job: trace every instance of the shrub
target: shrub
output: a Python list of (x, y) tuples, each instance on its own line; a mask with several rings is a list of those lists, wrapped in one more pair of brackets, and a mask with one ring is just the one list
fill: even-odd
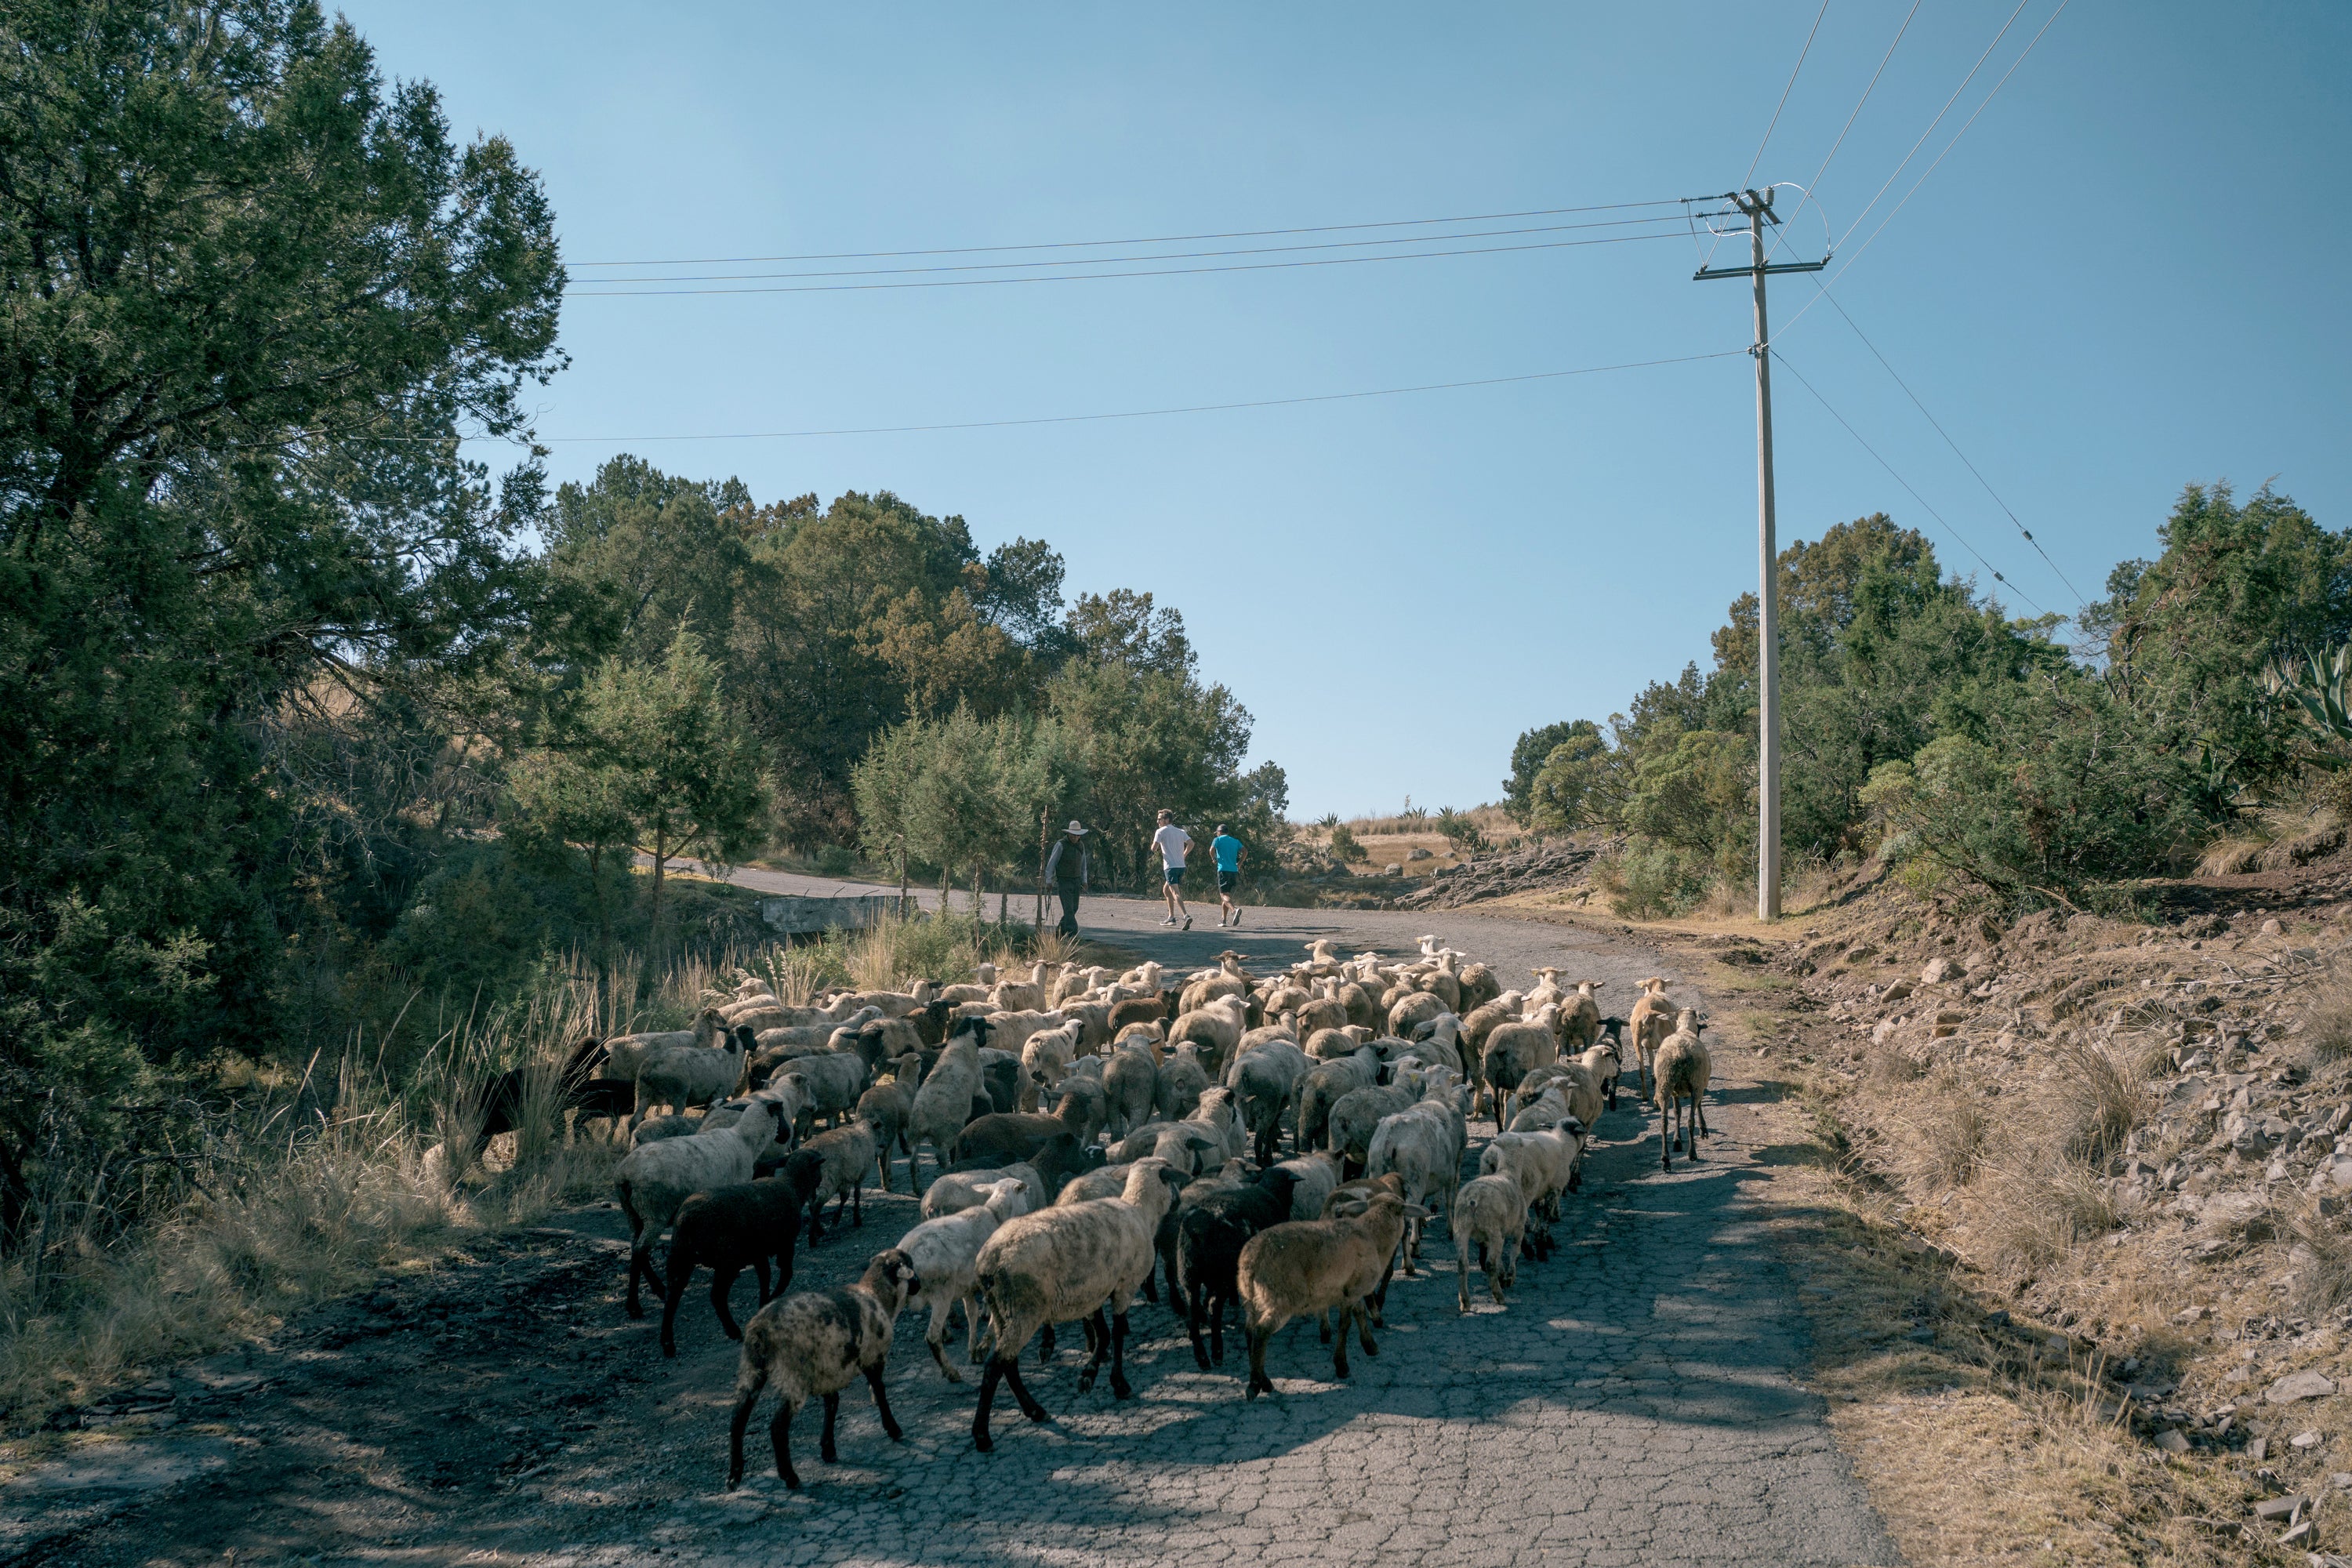
[(1591, 875), (1617, 914), (1633, 919), (1662, 919), (1686, 912), (1705, 896), (1715, 874), (1707, 858), (1655, 840), (1636, 839), (1614, 858), (1595, 861)]
[(847, 847), (839, 845), (827, 845), (819, 851), (816, 863), (819, 874), (829, 877), (846, 877), (855, 868), (855, 855)]
[(1990, 742), (1964, 734), (1948, 734), (1922, 748), (1910, 761), (1879, 763), (1861, 795), (1881, 828), (1880, 854), (1893, 863), (1969, 878), (2014, 905), (2049, 897), (2070, 902), (2091, 885), (2156, 873), (2178, 858), (2198, 827), (2195, 772), (2190, 761), (2163, 747), (2136, 713), (2113, 700), (2097, 679), (2078, 674), (2047, 676), (2024, 684), (2011, 710), (1996, 717)]
[(1344, 866), (1367, 859), (1366, 854), (1349, 827), (1342, 823), (1331, 827), (1329, 845), (1333, 857)]
[(1476, 853), (1490, 848), (1488, 841), (1469, 816), (1446, 805), (1441, 809), (1435, 820), (1435, 827), (1457, 850), (1467, 853)]

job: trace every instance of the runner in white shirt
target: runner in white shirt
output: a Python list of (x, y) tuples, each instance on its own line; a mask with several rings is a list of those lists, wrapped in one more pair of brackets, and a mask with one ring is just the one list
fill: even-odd
[(1186, 858), (1192, 841), (1188, 835), (1172, 822), (1172, 812), (1162, 808), (1157, 815), (1158, 826), (1150, 843), (1159, 851), (1163, 866), (1163, 891), (1169, 913), (1161, 924), (1189, 929), (1192, 921), (1181, 893)]

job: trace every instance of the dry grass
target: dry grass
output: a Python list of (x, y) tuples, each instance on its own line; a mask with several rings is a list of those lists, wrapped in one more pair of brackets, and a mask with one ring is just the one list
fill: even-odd
[(2340, 967), (2331, 967), (2305, 992), (2303, 1048), (2314, 1066), (2323, 1066), (2352, 1058), (2352, 977)]
[[(556, 1081), (565, 1053), (595, 1021), (640, 1013), (592, 976), (575, 973), (549, 985), (517, 1008), (460, 1021), (446, 1030), (404, 1087), (387, 1077), (381, 1055), (355, 1039), (334, 1064), (319, 1063), (275, 1088), (256, 1087), (212, 1106), (184, 1106), (173, 1166), (184, 1184), (166, 1202), (130, 1203), (115, 1155), (45, 1149), (42, 1189), (29, 1240), (0, 1264), (0, 1421), (17, 1428), (173, 1360), (206, 1353), (301, 1308), (358, 1287), (387, 1267), (427, 1257), (473, 1233), (522, 1223), (602, 1189), (618, 1149), (599, 1139), (572, 1142), (562, 1126)], [(479, 1167), (465, 1157), (479, 1133), (481, 1089), (492, 1076), (516, 1065), (525, 1069), (519, 1130), (494, 1142)]]
[[(1915, 1101), (1897, 1112), (1894, 1120), (1905, 1147), (1905, 1172), (1931, 1191), (1948, 1191), (1964, 1186), (1973, 1178), (1994, 1130), (1993, 1118), (1975, 1087), (1948, 1069)], [(1908, 1063), (1908, 1058), (1888, 1052), (1887, 1056)]]
[(1966, 1226), (1988, 1260), (2028, 1272), (2064, 1257), (2084, 1241), (2112, 1230), (2117, 1219), (2112, 1200), (2091, 1169), (2047, 1143), (2011, 1148), (1987, 1161), (1975, 1184)]
[[(1811, 1203), (1783, 1201), (1776, 1227), (1795, 1256), (1816, 1350), (1812, 1384), (1831, 1399), (1831, 1424), (1907, 1561), (1945, 1564), (2083, 1563), (2175, 1565), (2274, 1563), (2263, 1541), (2200, 1521), (2245, 1520), (2263, 1489), (2253, 1477), (2202, 1458), (2179, 1458), (2154, 1449), (2134, 1428), (2110, 1367), (2067, 1339), (2004, 1319), (2005, 1298), (1982, 1294), (1978, 1279), (1906, 1240), (1906, 1210), (1886, 1188), (1853, 1173), (1840, 1145), (1834, 1110), (1818, 1104), (1816, 1159), (1785, 1176)], [(2155, 1299), (2162, 1281), (2147, 1280), (2137, 1289)], [(1931, 1079), (1927, 1093), (1950, 1092)]]
[(2295, 868), (2342, 849), (2347, 838), (2347, 823), (2341, 811), (2331, 802), (2313, 801), (2265, 808), (2240, 821), (2231, 832), (2209, 844), (2200, 858), (2196, 870), (2200, 876), (2225, 876)]
[(2066, 1152), (2075, 1161), (2097, 1168), (2122, 1152), (2129, 1133), (2144, 1121), (2148, 1110), (2146, 1080), (2138, 1062), (2116, 1048), (2074, 1037), (2061, 1042), (2054, 1053), (2059, 1068), (2050, 1101), (2064, 1131)]

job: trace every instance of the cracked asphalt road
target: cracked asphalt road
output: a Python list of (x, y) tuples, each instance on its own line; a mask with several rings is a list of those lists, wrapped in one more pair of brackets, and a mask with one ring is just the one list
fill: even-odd
[[(1472, 1315), (1456, 1317), (1451, 1247), (1432, 1228), (1429, 1274), (1394, 1283), (1377, 1358), (1357, 1355), (1340, 1384), (1310, 1322), (1293, 1323), (1268, 1352), (1278, 1395), (1245, 1404), (1239, 1335), (1229, 1336), (1225, 1365), (1204, 1374), (1165, 1307), (1137, 1306), (1129, 1366), (1136, 1399), (1075, 1392), (1077, 1334), (1029, 1384), (1056, 1417), (1040, 1427), (1003, 1408), (992, 1456), (970, 1447), (974, 1384), (946, 1385), (921, 1348), (921, 1318), (903, 1316), (891, 1363), (891, 1399), (908, 1442), (887, 1443), (862, 1388), (844, 1394), (838, 1465), (815, 1462), (816, 1409), (794, 1427), (805, 1490), (789, 1494), (766, 1468), (733, 1495), (720, 1490), (734, 1354), (697, 1293), (680, 1313), (680, 1357), (661, 1360), (651, 1326), (621, 1318), (617, 1215), (589, 1209), (436, 1284), (441, 1304), (353, 1339), (348, 1326), (282, 1349), (284, 1382), (236, 1407), (237, 1452), (205, 1482), (149, 1498), (40, 1552), (51, 1561), (121, 1564), (238, 1560), (616, 1565), (647, 1561), (777, 1564), (1329, 1564), (1894, 1563), (1899, 1557), (1825, 1427), (1822, 1403), (1798, 1384), (1806, 1345), (1790, 1281), (1768, 1237), (1775, 1146), (1794, 1141), (1793, 1118), (1735, 1052), (1719, 1052), (1707, 1159), (1660, 1174), (1655, 1127), (1626, 1098), (1601, 1121), (1583, 1193), (1567, 1201), (1550, 1260), (1524, 1264), (1507, 1310), (1490, 1305), (1474, 1271)], [(1253, 910), (1242, 931), (1159, 930), (1150, 906), (1091, 901), (1089, 931), (1172, 962), (1195, 962), (1231, 943), (1267, 966), (1319, 934), (1400, 952), (1423, 931), (1507, 968), (1555, 961), (1611, 984), (1602, 999), (1619, 1009), (1656, 954), (1575, 928), (1471, 915)], [(796, 1289), (844, 1281), (915, 1218), (905, 1194), (866, 1203), (873, 1218), (801, 1258)], [(447, 1302), (494, 1308), (460, 1334)]]

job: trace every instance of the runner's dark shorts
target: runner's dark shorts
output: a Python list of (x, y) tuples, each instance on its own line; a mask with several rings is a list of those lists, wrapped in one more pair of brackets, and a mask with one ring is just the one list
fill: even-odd
[(1170, 887), (1181, 887), (1184, 875), (1184, 867), (1164, 867), (1165, 883)]
[(1230, 871), (1219, 870), (1217, 877), (1218, 889), (1221, 894), (1229, 894), (1234, 891), (1238, 885), (1239, 876), (1238, 870)]

